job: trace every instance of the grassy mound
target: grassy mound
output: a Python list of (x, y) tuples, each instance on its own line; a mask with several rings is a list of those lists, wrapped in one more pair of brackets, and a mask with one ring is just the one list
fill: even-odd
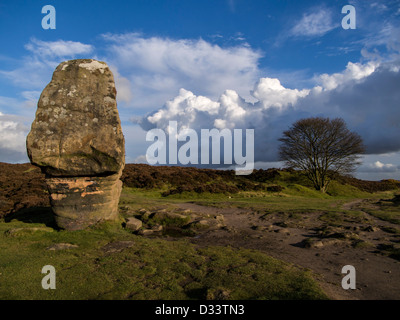
[[(158, 238), (151, 239), (134, 235), (116, 224), (105, 224), (82, 231), (69, 232), (52, 230), (41, 224), (24, 223), (16, 220), (8, 223), (0, 222), (0, 299), (207, 299), (221, 299), (221, 292), (224, 299), (325, 299), (326, 297), (312, 278), (310, 273), (256, 251), (226, 247), (211, 247), (200, 249), (184, 240), (168, 241)], [(40, 284), (44, 276), (41, 272), (44, 265), (53, 265), (56, 271), (56, 290), (44, 290)]]

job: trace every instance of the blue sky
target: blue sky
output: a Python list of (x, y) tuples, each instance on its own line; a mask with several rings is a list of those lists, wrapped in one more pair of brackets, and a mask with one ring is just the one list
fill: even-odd
[[(180, 125), (199, 130), (203, 128), (255, 128), (256, 167), (277, 166), (277, 139), (296, 119), (318, 115), (344, 118), (350, 129), (357, 131), (364, 139), (368, 152), (356, 176), (365, 179), (400, 178), (400, 18), (400, 1), (347, 0), (343, 1), (303, 1), (201, 0), (149, 1), (37, 1), (1, 0), (0, 5), (0, 157), (1, 162), (27, 162), (25, 139), (35, 115), (37, 101), (41, 92), (50, 80), (55, 67), (62, 61), (78, 58), (94, 58), (107, 62), (113, 71), (118, 91), (118, 106), (126, 140), (127, 162), (143, 162), (148, 144), (145, 139), (146, 131), (154, 127), (165, 128), (170, 120), (176, 120)], [(56, 8), (56, 30), (42, 29), (42, 7), (49, 4)], [(356, 9), (356, 29), (342, 29), (342, 7), (350, 4)]]

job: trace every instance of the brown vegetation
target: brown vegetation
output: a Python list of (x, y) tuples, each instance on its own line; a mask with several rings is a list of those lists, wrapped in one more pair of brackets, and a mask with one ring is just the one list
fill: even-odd
[(125, 186), (130, 187), (151, 189), (157, 187), (161, 188), (165, 186), (170, 187), (168, 191), (163, 192), (163, 196), (188, 192), (205, 193), (203, 192), (216, 193), (236, 193), (240, 191), (262, 190), (263, 186), (257, 181), (251, 181), (252, 179), (243, 178), (235, 175), (235, 171), (231, 170), (198, 169), (191, 167), (182, 167), (152, 166), (144, 164), (127, 164), (121, 178)]
[[(280, 184), (284, 179), (288, 183), (297, 183), (304, 184), (307, 180), (302, 172), (291, 169), (277, 169), (273, 168), (265, 170), (261, 169), (254, 170), (252, 174), (247, 176), (237, 176), (233, 170), (223, 170), (201, 169), (190, 167), (182, 167), (152, 166), (144, 164), (127, 164), (121, 177), (123, 184), (127, 187), (151, 189), (156, 188), (168, 188), (163, 192), (163, 196), (178, 194), (185, 192), (206, 193), (224, 193), (231, 194), (243, 191), (254, 191), (281, 192), (285, 188)], [(49, 198), (44, 174), (36, 167), (30, 164), (14, 164), (0, 163), (0, 218), (9, 214), (35, 207), (50, 207)], [(351, 177), (337, 175), (335, 180), (343, 184), (348, 184), (370, 193), (381, 191), (400, 189), (400, 182), (395, 180), (371, 181), (361, 180)], [(284, 178), (283, 173), (289, 173)]]
[(39, 168), (35, 167), (30, 164), (9, 164), (0, 162), (0, 218), (10, 213), (25, 209), (32, 207), (49, 206), (49, 199), (44, 177)]
[(400, 181), (391, 179), (378, 181), (370, 181), (357, 179), (353, 177), (346, 176), (342, 176), (338, 175), (335, 180), (343, 184), (348, 184), (358, 188), (359, 189), (370, 193), (393, 190), (400, 188)]

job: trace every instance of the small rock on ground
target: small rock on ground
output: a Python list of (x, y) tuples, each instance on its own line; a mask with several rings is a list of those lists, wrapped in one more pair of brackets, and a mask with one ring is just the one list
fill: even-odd
[(47, 246), (47, 250), (54, 250), (54, 251), (58, 250), (62, 250), (74, 248), (78, 248), (80, 246), (68, 243), (58, 243), (53, 245), (52, 245), (48, 247)]
[(141, 228), (143, 224), (142, 221), (136, 218), (132, 217), (131, 217), (127, 219), (126, 224), (126, 228), (132, 231), (137, 231)]

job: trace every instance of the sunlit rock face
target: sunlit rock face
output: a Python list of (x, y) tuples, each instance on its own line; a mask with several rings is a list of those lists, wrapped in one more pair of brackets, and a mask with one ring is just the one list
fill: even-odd
[(113, 220), (118, 218), (118, 202), (122, 187), (120, 177), (125, 164), (125, 145), (116, 102), (116, 90), (113, 75), (106, 63), (90, 59), (78, 59), (61, 63), (55, 70), (51, 81), (41, 93), (35, 119), (27, 138), (27, 151), (32, 164), (39, 166), (46, 175), (46, 180), (50, 194), (50, 201), (59, 227), (70, 230), (81, 229), (103, 220)]

